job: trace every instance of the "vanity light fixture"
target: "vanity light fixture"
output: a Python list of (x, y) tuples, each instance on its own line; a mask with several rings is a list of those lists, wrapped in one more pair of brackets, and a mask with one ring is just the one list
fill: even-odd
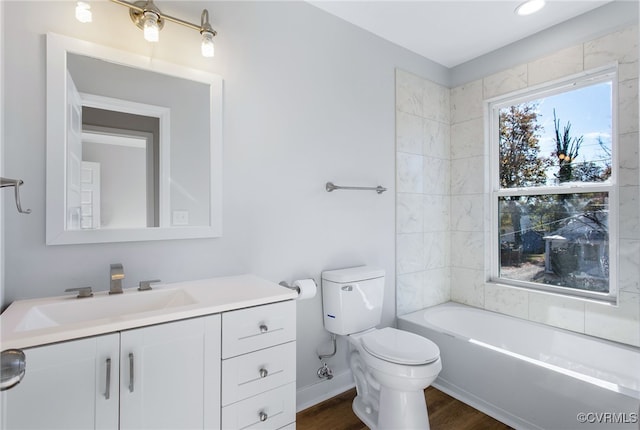
[(87, 23), (92, 22), (92, 15), (91, 8), (89, 4), (82, 1), (78, 1), (76, 5), (75, 11), (75, 15), (77, 20), (82, 23)]
[(159, 39), (159, 34), (164, 25), (164, 21), (170, 21), (197, 30), (202, 36), (201, 49), (203, 57), (214, 57), (214, 47), (213, 38), (218, 34), (211, 26), (209, 22), (209, 14), (207, 9), (202, 10), (200, 25), (195, 24), (169, 15), (163, 14), (153, 2), (153, 0), (131, 2), (124, 0), (111, 0), (112, 2), (129, 8), (130, 18), (137, 26), (143, 30), (145, 40), (156, 43)]
[(539, 11), (544, 7), (546, 3), (545, 0), (528, 0), (521, 4), (515, 9), (515, 13), (521, 16), (529, 15)]

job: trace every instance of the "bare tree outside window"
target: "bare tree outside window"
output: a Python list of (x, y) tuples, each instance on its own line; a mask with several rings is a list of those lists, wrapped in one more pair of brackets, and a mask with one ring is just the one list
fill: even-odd
[[(610, 82), (588, 87), (501, 108), (498, 112), (499, 128), (498, 145), (500, 190), (516, 190), (498, 195), (499, 247), (499, 277), (503, 279), (590, 291), (609, 293), (609, 193), (605, 191), (574, 192), (575, 184), (603, 183), (611, 179), (611, 117), (592, 121), (595, 128), (584, 131), (584, 116), (597, 115), (597, 109), (589, 112), (590, 105), (579, 104), (579, 99), (593, 89), (591, 99), (603, 93), (601, 86), (610, 87)], [(574, 96), (577, 101), (574, 107), (570, 102)], [(544, 189), (545, 193), (535, 193), (536, 189)], [(553, 117), (552, 124), (546, 119)], [(603, 103), (611, 101), (603, 98)]]

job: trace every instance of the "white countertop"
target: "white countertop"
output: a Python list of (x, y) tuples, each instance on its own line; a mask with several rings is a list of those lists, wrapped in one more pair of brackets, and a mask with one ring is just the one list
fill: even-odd
[[(94, 297), (78, 299), (74, 294), (40, 299), (19, 300), (12, 303), (0, 316), (0, 350), (15, 348), (25, 348), (97, 335), (200, 316), (293, 299), (297, 297), (296, 291), (288, 289), (272, 282), (264, 280), (253, 275), (236, 276), (163, 284), (154, 284), (152, 291), (138, 292), (137, 288), (123, 289), (124, 293), (116, 296), (109, 296), (107, 291), (94, 292)], [(33, 329), (25, 328), (25, 317), (37, 307), (52, 304), (73, 303), (73, 301), (97, 300), (93, 305), (103, 303), (108, 307), (110, 300), (115, 304), (130, 297), (170, 290), (181, 290), (193, 299), (193, 303), (145, 311), (68, 323)]]

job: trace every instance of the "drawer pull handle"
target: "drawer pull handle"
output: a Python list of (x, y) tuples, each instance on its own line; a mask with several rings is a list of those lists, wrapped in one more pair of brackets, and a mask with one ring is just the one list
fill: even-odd
[(129, 360), (129, 377), (130, 375), (129, 384), (129, 392), (133, 393), (134, 391), (134, 355), (132, 352), (128, 354)]
[(263, 368), (262, 367), (259, 371), (259, 374), (261, 378), (264, 378), (268, 376), (268, 372), (267, 369)]
[(261, 324), (259, 327), (260, 333), (265, 333), (269, 331), (267, 330), (269, 330), (267, 325), (265, 324)]
[(107, 357), (106, 362), (106, 386), (104, 395), (106, 400), (110, 400), (110, 391), (111, 371), (111, 359)]
[(262, 423), (268, 419), (268, 415), (263, 411), (262, 410), (259, 414), (259, 418)]

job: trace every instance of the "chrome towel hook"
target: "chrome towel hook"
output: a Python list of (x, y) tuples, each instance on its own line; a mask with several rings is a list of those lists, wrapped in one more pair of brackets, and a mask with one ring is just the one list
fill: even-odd
[(20, 179), (11, 179), (2, 177), (0, 180), (0, 188), (9, 187), (14, 187), (16, 206), (19, 213), (26, 214), (30, 214), (32, 209), (23, 210), (21, 204), (19, 192), (19, 188), (24, 182)]

